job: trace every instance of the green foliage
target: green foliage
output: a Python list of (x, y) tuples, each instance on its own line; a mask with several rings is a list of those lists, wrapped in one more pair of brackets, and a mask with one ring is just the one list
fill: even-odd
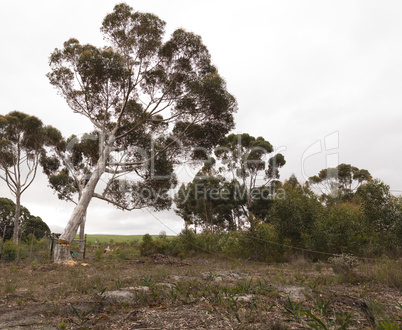
[[(19, 225), (22, 232), (22, 239), (25, 241), (29, 234), (35, 232), (35, 237), (41, 239), (46, 233), (50, 233), (50, 229), (44, 221), (43, 223), (42, 218), (31, 215), (28, 209), (23, 206), (20, 206), (20, 210)], [(7, 198), (0, 198), (0, 237), (2, 237), (4, 227), (7, 226), (5, 240), (11, 239), (13, 233), (15, 212), (16, 208), (16, 204), (11, 200)]]
[(103, 258), (103, 250), (98, 248), (95, 252), (95, 258), (93, 258), (97, 261), (101, 261)]
[(72, 321), (73, 324), (80, 327), (84, 326), (87, 322), (88, 320), (88, 316), (92, 311), (93, 310), (83, 311), (81, 312), (78, 310), (73, 306), (71, 306), (73, 311), (75, 315), (78, 320), (77, 321), (73, 320)]
[(386, 248), (395, 251), (395, 249), (402, 246), (402, 215), (401, 198), (397, 198), (391, 195), (389, 186), (378, 180), (374, 180), (360, 187), (357, 193), (361, 207), (363, 213), (367, 231), (370, 235), (371, 242), (376, 250)]
[(14, 260), (17, 258), (17, 254), (18, 246), (11, 241), (5, 241), (3, 247), (1, 257), (2, 259), (9, 260)]
[(68, 326), (68, 323), (67, 323), (63, 321), (62, 320), (59, 326), (59, 329), (62, 330), (66, 330)]
[[(211, 62), (210, 54), (199, 36), (181, 29), (174, 31), (170, 38), (165, 38), (165, 22), (153, 14), (136, 12), (128, 4), (120, 3), (103, 20), (101, 31), (108, 45), (104, 47), (96, 47), (90, 44), (82, 44), (76, 39), (72, 38), (66, 41), (61, 49), (55, 49), (49, 60), (51, 70), (47, 76), (50, 82), (63, 96), (72, 110), (88, 118), (94, 124), (94, 131), (80, 139), (71, 136), (68, 147), (57, 156), (59, 160), (67, 156), (72, 161), (68, 169), (57, 167), (48, 173), (53, 176), (52, 186), (62, 198), (69, 198), (86, 184), (94, 171), (104, 167), (99, 164), (107, 163), (105, 171), (111, 174), (104, 193), (94, 195), (122, 209), (130, 210), (145, 207), (161, 210), (170, 208), (172, 201), (167, 192), (178, 183), (172, 170), (183, 152), (194, 158), (202, 157), (215, 146), (224, 135), (234, 127), (233, 113), (237, 107), (234, 97), (227, 91), (225, 82)], [(127, 180), (131, 173), (136, 176), (136, 180)]]
[[(13, 111), (4, 116), (0, 114), (0, 172), (4, 173), (0, 177), (0, 178), (6, 182), (9, 189), (16, 199), (14, 227), (14, 242), (16, 242), (20, 223), (20, 204), (21, 196), (32, 183), (35, 179), (40, 160), (46, 153), (46, 147), (50, 146), (55, 147), (56, 140), (50, 139), (50, 132), (59, 133), (55, 128), (49, 126), (45, 127), (40, 119), (17, 111)], [(23, 171), (22, 168), (28, 168), (28, 171)]]
[(162, 254), (166, 254), (165, 253), (169, 245), (169, 241), (166, 236), (160, 236), (155, 239), (150, 235), (149, 234), (145, 234), (142, 239), (142, 241), (140, 244), (140, 251), (141, 255), (146, 256), (158, 253)]
[[(254, 226), (253, 217), (250, 213), (251, 212), (263, 220), (267, 214), (266, 210), (270, 205), (270, 200), (275, 191), (276, 186), (279, 178), (279, 169), (286, 164), (283, 154), (278, 154), (271, 156), (273, 149), (272, 145), (262, 137), (254, 137), (246, 133), (242, 134), (230, 134), (223, 139), (220, 144), (215, 150), (215, 156), (223, 163), (218, 172), (225, 172), (231, 176), (237, 187), (237, 191), (241, 192), (241, 198), (236, 200), (241, 206), (243, 210), (247, 208), (246, 216), (251, 226)], [(262, 183), (257, 186), (257, 179)], [(239, 198), (238, 194), (234, 196)]]
[(299, 186), (294, 186), (289, 183), (285, 183), (283, 187), (284, 191), (284, 198), (276, 198), (271, 210), (269, 220), (273, 223), (278, 236), (280, 240), (289, 239), (293, 246), (301, 246), (304, 237), (312, 234), (317, 220), (322, 212), (322, 206), (313, 193), (307, 188)]
[(305, 237), (306, 241), (305, 243), (307, 247), (325, 252), (334, 253), (344, 253), (361, 254), (368, 242), (368, 236), (364, 229), (364, 218), (361, 210), (359, 206), (353, 203), (342, 203), (340, 204), (336, 204), (326, 207), (321, 217), (318, 217), (316, 221), (315, 231), (309, 237)]
[(353, 199), (354, 193), (359, 186), (366, 182), (370, 182), (372, 179), (371, 174), (366, 169), (359, 169), (349, 164), (342, 163), (335, 168), (329, 168), (321, 170), (318, 175), (309, 178), (309, 183), (320, 189), (322, 199), (327, 202), (327, 204), (350, 201)]
[[(182, 186), (174, 198), (177, 208), (176, 213), (184, 219), (187, 225), (192, 225), (213, 231), (221, 229), (230, 230), (242, 229), (246, 222), (253, 227), (256, 219), (255, 214), (258, 218), (265, 219), (272, 204), (272, 200), (279, 177), (279, 169), (286, 163), (282, 154), (270, 156), (273, 150), (272, 145), (262, 137), (255, 138), (246, 133), (237, 135), (231, 134), (222, 139), (219, 146), (213, 151), (219, 162), (211, 157), (205, 162), (203, 167), (196, 175), (192, 182)], [(257, 186), (257, 180), (263, 183)]]
[(46, 234), (50, 234), (50, 229), (46, 223), (39, 217), (32, 216), (27, 219), (21, 222), (21, 230), (23, 231), (22, 235), (22, 239), (27, 240), (25, 241), (30, 241), (30, 240), (33, 234), (34, 235), (36, 239), (42, 239)]
[(176, 208), (176, 213), (181, 216), (187, 225), (194, 225), (212, 231), (220, 229), (227, 229), (232, 230), (237, 229), (236, 220), (243, 215), (242, 206), (246, 203), (245, 195), (239, 194), (241, 188), (237, 181), (228, 182), (223, 176), (215, 176), (203, 170), (197, 174), (192, 182), (181, 186), (175, 197)]
[[(402, 198), (392, 196), (389, 191), (389, 187), (381, 182), (374, 180), (362, 184), (353, 197), (353, 201), (323, 204), (307, 185), (302, 187), (294, 176), (283, 185), (267, 207), (266, 225), (259, 225), (260, 219), (253, 220), (254, 224), (249, 230), (233, 231), (226, 227), (220, 228), (215, 226), (214, 231), (206, 230), (197, 235), (190, 229), (184, 230), (180, 236), (172, 242), (168, 249), (176, 248), (175, 253), (190, 251), (198, 252), (207, 251), (229, 255), (240, 255), (246, 258), (253, 258), (258, 260), (277, 261), (288, 259), (289, 254), (296, 252), (291, 246), (321, 252), (339, 254), (347, 253), (362, 256), (379, 255), (383, 253), (396, 256), (401, 249), (402, 225)], [(191, 198), (189, 203), (184, 202), (180, 211), (188, 212), (196, 203)], [(209, 208), (210, 219), (215, 219), (219, 216), (217, 208)], [(319, 253), (312, 252), (308, 255), (314, 259), (324, 257)], [(183, 191), (191, 196), (191, 190), (195, 186), (187, 185)], [(204, 170), (210, 170), (206, 163)], [(206, 180), (209, 174), (200, 180)]]

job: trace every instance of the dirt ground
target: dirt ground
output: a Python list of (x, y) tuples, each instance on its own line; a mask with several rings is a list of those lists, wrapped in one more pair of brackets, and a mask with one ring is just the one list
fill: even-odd
[(312, 263), (301, 258), (287, 264), (269, 264), (238, 260), (221, 260), (208, 257), (195, 257), (182, 260), (161, 255), (155, 255), (150, 257), (131, 260), (117, 260), (109, 257), (99, 261), (79, 261), (71, 266), (48, 263), (17, 264), (4, 262), (0, 263), (1, 278), (0, 287), (0, 329), (7, 329), (182, 329), (294, 329), (309, 328), (330, 329), (347, 328), (353, 329), (372, 328), (395, 329), (402, 318), (402, 296), (400, 287), (367, 278), (364, 273), (368, 268), (361, 268), (346, 277), (334, 273), (329, 265), (324, 263)]

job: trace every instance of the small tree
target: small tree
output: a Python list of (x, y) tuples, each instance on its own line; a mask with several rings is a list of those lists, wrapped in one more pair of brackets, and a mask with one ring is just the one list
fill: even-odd
[(14, 226), (13, 237), (14, 243), (18, 243), (18, 233), (20, 221), (21, 197), (35, 179), (41, 156), (45, 153), (45, 146), (53, 143), (51, 138), (57, 130), (49, 126), (44, 128), (42, 121), (37, 118), (18, 111), (14, 111), (4, 116), (0, 116), (0, 179), (4, 180), (11, 192), (15, 197), (16, 202), (14, 220)]
[(291, 241), (292, 245), (297, 246), (303, 245), (303, 237), (311, 235), (314, 229), (317, 219), (321, 216), (323, 207), (314, 194), (306, 186), (294, 185), (288, 181), (283, 184), (285, 198), (279, 198), (275, 199), (269, 214), (269, 221), (273, 223), (280, 241), (289, 240)]
[(218, 171), (221, 173), (226, 173), (232, 176), (238, 186), (237, 190), (242, 195), (237, 197), (246, 201), (242, 205), (244, 213), (253, 227), (254, 212), (263, 218), (266, 214), (265, 208), (268, 208), (272, 198), (275, 193), (275, 189), (279, 181), (279, 169), (286, 164), (283, 154), (272, 154), (274, 150), (272, 145), (262, 137), (254, 137), (244, 132), (244, 134), (231, 134), (224, 138), (216, 149), (215, 154), (222, 164)]
[(385, 248), (392, 250), (399, 247), (400, 248), (402, 244), (401, 233), (402, 235), (402, 214), (401, 199), (392, 195), (390, 191), (390, 187), (381, 181), (376, 179), (369, 182), (359, 187), (357, 194), (361, 209), (364, 215), (366, 230), (369, 234), (372, 241), (381, 250)]
[[(101, 30), (110, 45), (100, 48), (90, 45), (82, 45), (74, 38), (64, 43), (63, 49), (55, 49), (50, 58), (51, 71), (48, 75), (50, 81), (64, 97), (72, 110), (86, 117), (92, 122), (99, 140), (98, 156), (88, 172), (90, 175), (80, 198), (60, 239), (62, 244), (69, 244), (75, 235), (92, 198), (97, 197), (124, 209), (132, 209), (150, 206), (158, 210), (169, 207), (171, 203), (166, 192), (177, 183), (172, 171), (182, 155), (196, 146), (198, 151), (192, 153), (193, 158), (203, 156), (234, 126), (232, 115), (236, 108), (235, 98), (227, 92), (225, 83), (211, 63), (210, 56), (200, 37), (181, 29), (176, 30), (167, 41), (163, 41), (165, 23), (153, 14), (135, 12), (127, 4), (119, 4), (104, 19)], [(55, 262), (63, 262), (69, 258), (68, 246), (62, 245), (55, 248)], [(94, 191), (102, 178), (102, 192)]]

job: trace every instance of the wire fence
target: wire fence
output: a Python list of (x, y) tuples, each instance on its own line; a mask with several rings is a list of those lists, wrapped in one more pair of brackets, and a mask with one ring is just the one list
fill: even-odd
[[(247, 234), (247, 232), (243, 232), (244, 235), (251, 239), (272, 245), (292, 250), (299, 251), (306, 253), (318, 255), (322, 255), (328, 257), (335, 257), (339, 256), (339, 253), (332, 253), (320, 251), (304, 248), (297, 247), (289, 245), (271, 241), (254, 236), (256, 235)], [(215, 252), (205, 249), (200, 246), (198, 246), (192, 242), (188, 240), (187, 242), (198, 250), (203, 252), (223, 258), (236, 260), (238, 259), (226, 255), (222, 253)], [(151, 216), (153, 217), (166, 228), (177, 236), (180, 235), (168, 226), (166, 224), (150, 211), (146, 209)], [(363, 257), (353, 256), (359, 260), (376, 261), (380, 261), (384, 259), (376, 258)]]

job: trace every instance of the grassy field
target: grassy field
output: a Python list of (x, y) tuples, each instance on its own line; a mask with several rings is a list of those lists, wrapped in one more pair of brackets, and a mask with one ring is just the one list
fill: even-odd
[[(93, 234), (88, 234), (87, 237), (87, 243), (90, 244), (94, 244), (95, 242), (100, 243), (112, 243), (110, 242), (116, 243), (132, 241), (134, 240), (141, 241), (143, 235), (113, 235)], [(78, 235), (77, 234), (76, 239), (78, 239)]]
[[(142, 239), (143, 235), (116, 235), (92, 234), (88, 234), (87, 237), (87, 244), (96, 244), (95, 241), (98, 243), (114, 243), (129, 242), (135, 240), (139, 241), (139, 243)], [(78, 235), (76, 235), (75, 239), (78, 239)], [(173, 236), (167, 236), (169, 237), (167, 238), (171, 237)], [(157, 235), (152, 235), (155, 236), (159, 236)]]

